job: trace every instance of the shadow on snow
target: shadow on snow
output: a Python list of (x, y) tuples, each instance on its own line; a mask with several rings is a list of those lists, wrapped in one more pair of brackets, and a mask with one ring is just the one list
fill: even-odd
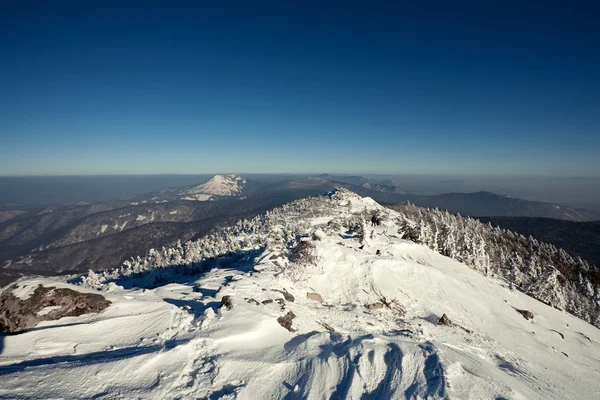
[(169, 340), (160, 345), (137, 347), (132, 347), (115, 350), (109, 350), (77, 355), (68, 355), (47, 357), (24, 361), (4, 366), (0, 366), (0, 376), (7, 375), (20, 372), (28, 368), (52, 365), (68, 368), (118, 361), (123, 359), (170, 350), (180, 345), (187, 343), (191, 339), (184, 339), (182, 340)]
[[(203, 274), (215, 268), (224, 268), (233, 270), (233, 272), (244, 273), (252, 271), (254, 264), (253, 260), (265, 250), (264, 246), (258, 249), (246, 250), (240, 250), (224, 254), (220, 256), (205, 259), (200, 262), (194, 262), (183, 264), (174, 264), (156, 268), (127, 275), (121, 275), (113, 279), (109, 278), (102, 282), (107, 283), (112, 282), (126, 289), (140, 288), (141, 289), (153, 289), (170, 283), (187, 284), (193, 284), (193, 281)], [(208, 292), (202, 294), (212, 297), (217, 293), (210, 289), (202, 289)], [(70, 281), (70, 283), (77, 284), (81, 284), (81, 276)]]
[[(319, 370), (318, 364), (327, 364), (330, 357), (334, 357), (342, 369), (341, 376), (330, 398), (335, 399), (349, 398), (353, 380), (360, 376), (359, 365), (361, 357), (366, 356), (372, 363), (373, 351), (365, 351), (362, 342), (373, 339), (374, 335), (368, 334), (356, 338), (346, 337), (338, 333), (330, 333), (331, 343), (320, 346), (321, 351), (315, 358), (302, 360), (297, 379), (293, 382), (283, 382), (284, 387), (290, 390), (283, 399), (304, 399), (311, 389), (311, 374)], [(406, 399), (425, 397), (445, 398), (446, 394), (446, 386), (444, 370), (434, 345), (428, 341), (419, 345), (425, 359), (423, 372), (425, 379), (424, 383), (416, 381), (406, 389), (405, 394)], [(361, 399), (381, 399), (394, 397), (403, 374), (402, 363), (404, 356), (402, 349), (397, 343), (389, 342), (384, 356), (385, 374), (375, 389), (367, 393), (362, 394)], [(288, 352), (293, 352), (311, 338), (321, 332), (314, 331), (305, 334), (297, 335), (284, 345), (284, 349)]]

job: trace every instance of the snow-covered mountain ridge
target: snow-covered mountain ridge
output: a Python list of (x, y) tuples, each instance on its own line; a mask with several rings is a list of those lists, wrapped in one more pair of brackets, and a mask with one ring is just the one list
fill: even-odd
[[(594, 398), (600, 396), (600, 331), (584, 321), (534, 300), (488, 270), (488, 277), (465, 264), (402, 237), (419, 234), (418, 241), (429, 241), (427, 232), (420, 236), (421, 224), (404, 213), (387, 210), (373, 201), (342, 190), (328, 196), (297, 201), (249, 221), (243, 221), (200, 240), (150, 254), (146, 259), (137, 259), (110, 273), (88, 274), (81, 283), (102, 291), (113, 304), (101, 314), (48, 322), (25, 334), (7, 337), (0, 358), (0, 397), (191, 398), (379, 398), (480, 398), (504, 399)], [(383, 220), (380, 226), (368, 227), (364, 218), (376, 214)], [(443, 313), (453, 322), (450, 326), (437, 324)], [(18, 283), (24, 285), (53, 282), (52, 278)], [(535, 317), (527, 321), (517, 310), (529, 310)]]
[[(410, 205), (399, 207), (394, 211), (383, 207), (368, 198), (364, 199), (345, 189), (341, 189), (329, 195), (295, 201), (250, 220), (239, 221), (235, 226), (229, 227), (203, 238), (160, 251), (152, 250), (148, 256), (127, 261), (121, 268), (93, 276), (91, 281), (105, 282), (119, 280), (144, 271), (156, 269), (159, 276), (163, 268), (177, 266), (182, 273), (200, 272), (206, 259), (251, 248), (260, 248), (280, 239), (287, 249), (295, 246), (298, 236), (311, 235), (314, 227), (306, 222), (306, 216), (318, 215), (352, 229), (362, 229), (359, 225), (375, 213), (393, 226), (399, 236), (422, 244), (453, 259), (457, 259), (484, 274), (505, 279), (513, 286), (546, 303), (561, 310), (565, 310), (600, 328), (600, 272), (579, 258), (572, 258), (565, 252), (550, 245), (481, 223), (474, 219), (458, 217), (446, 212), (424, 209)], [(348, 211), (347, 206), (340, 206), (349, 200), (360, 203), (369, 201), (373, 208), (364, 207), (360, 210)]]
[(216, 175), (202, 184), (189, 188), (181, 192), (180, 195), (185, 195), (184, 199), (193, 199), (206, 200), (210, 199), (210, 196), (239, 196), (241, 193), (246, 183), (246, 179), (232, 174), (228, 175)]

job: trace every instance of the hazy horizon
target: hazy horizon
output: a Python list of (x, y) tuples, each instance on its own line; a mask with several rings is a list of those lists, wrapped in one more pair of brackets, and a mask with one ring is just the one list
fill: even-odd
[[(576, 177), (572, 178), (560, 177), (486, 176), (441, 174), (435, 175), (393, 174), (343, 174), (329, 173), (335, 176), (363, 176), (377, 181), (392, 180), (395, 185), (411, 193), (425, 195), (432, 195), (448, 193), (467, 193), (484, 191), (536, 201), (555, 203), (589, 211), (600, 216), (600, 178)], [(107, 175), (0, 177), (0, 204), (19, 203), (28, 203), (32, 205), (103, 201), (138, 195), (169, 187), (185, 186), (201, 183), (215, 174), (156, 174), (154, 175)], [(238, 174), (247, 178), (261, 180), (283, 180), (287, 175), (296, 176), (314, 176), (318, 174)]]

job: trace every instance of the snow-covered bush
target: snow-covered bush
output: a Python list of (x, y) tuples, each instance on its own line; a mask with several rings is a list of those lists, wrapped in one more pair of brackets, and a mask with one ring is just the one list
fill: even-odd
[(558, 249), (551, 244), (541, 243), (531, 237), (527, 238), (521, 235), (486, 224), (471, 218), (466, 218), (435, 209), (425, 209), (409, 204), (391, 207), (402, 215), (404, 220), (398, 223), (404, 238), (423, 244), (444, 255), (460, 261), (485, 275), (494, 275), (505, 279), (531, 296), (556, 308), (567, 311), (595, 325), (600, 327), (600, 271), (578, 257), (572, 257), (562, 249)]

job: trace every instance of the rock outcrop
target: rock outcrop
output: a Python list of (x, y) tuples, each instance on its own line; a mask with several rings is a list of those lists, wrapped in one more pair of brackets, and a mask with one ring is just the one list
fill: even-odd
[(286, 315), (283, 316), (278, 318), (277, 320), (280, 325), (286, 329), (291, 332), (295, 332), (297, 330), (292, 327), (292, 321), (296, 316), (293, 312), (289, 311)]
[(233, 307), (233, 303), (231, 297), (232, 296), (226, 295), (222, 297), (220, 305), (220, 308), (224, 307), (228, 310), (231, 310)]
[(281, 293), (286, 301), (293, 302), (295, 301), (295, 297), (292, 295), (286, 290), (285, 289), (281, 290), (276, 289), (272, 289), (272, 291)]
[(46, 287), (39, 284), (27, 298), (23, 299), (17, 296), (14, 291), (20, 288), (15, 284), (0, 294), (0, 330), (9, 333), (18, 333), (34, 327), (41, 321), (57, 320), (64, 317), (79, 316), (83, 314), (96, 313), (101, 312), (112, 303), (99, 294), (80, 292), (67, 288)]
[(321, 303), (323, 302), (323, 298), (322, 297), (319, 293), (314, 292), (311, 292), (307, 293), (307, 299), (317, 302)]
[(442, 325), (451, 326), (453, 325), (452, 321), (448, 318), (446, 314), (444, 313), (440, 319), (439, 318), (438, 324)]
[(516, 311), (520, 313), (526, 320), (529, 320), (534, 318), (534, 314), (530, 311), (526, 310), (522, 310), (518, 309)]

